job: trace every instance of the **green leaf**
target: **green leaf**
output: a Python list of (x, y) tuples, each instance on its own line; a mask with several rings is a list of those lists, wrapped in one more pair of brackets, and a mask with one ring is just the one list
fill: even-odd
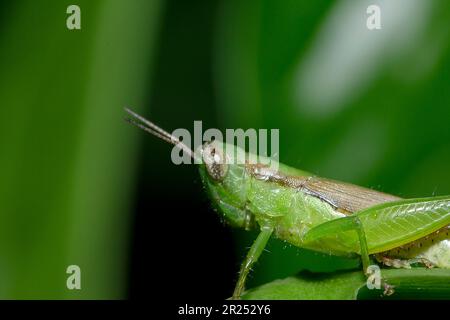
[[(163, 4), (160, 0), (120, 1), (75, 1), (81, 9), (81, 30), (67, 30), (66, 23), (68, 1), (33, 1), (27, 0), (0, 4), (1, 25), (0, 48), (0, 94), (2, 101), (0, 118), (0, 299), (118, 299), (126, 296), (131, 216), (129, 212), (134, 176), (128, 169), (133, 167), (137, 154), (138, 133), (124, 122), (123, 106), (143, 107), (148, 96), (152, 57), (156, 43), (158, 21)], [(79, 265), (82, 270), (82, 290), (68, 290), (66, 268), (72, 264)]]
[(434, 269), (414, 268), (412, 269), (386, 269), (382, 270), (382, 277), (386, 282), (394, 287), (394, 293), (389, 296), (383, 295), (383, 290), (369, 290), (366, 286), (366, 279), (362, 272), (358, 271), (334, 273), (318, 273), (302, 272), (296, 275), (284, 279), (271, 282), (247, 291), (243, 296), (243, 299), (250, 300), (344, 300), (367, 299), (450, 299), (450, 288), (448, 284), (450, 280), (450, 270), (444, 269)]

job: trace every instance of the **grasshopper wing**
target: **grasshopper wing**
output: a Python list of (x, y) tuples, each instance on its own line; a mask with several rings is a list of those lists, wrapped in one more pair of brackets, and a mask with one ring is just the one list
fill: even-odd
[(315, 241), (321, 238), (332, 238), (335, 234), (343, 232), (348, 233), (349, 245), (353, 252), (360, 253), (359, 241), (354, 231), (355, 227), (351, 220), (357, 217), (361, 223), (366, 236), (367, 246), (370, 254), (386, 251), (414, 241), (438, 230), (450, 224), (450, 196), (413, 199), (402, 200), (386, 203), (374, 206), (358, 212), (351, 216), (341, 218), (324, 223), (311, 229), (304, 237), (304, 242), (310, 242)]
[(359, 211), (379, 204), (400, 200), (400, 198), (395, 196), (355, 185), (329, 179), (316, 177), (312, 177), (305, 182), (302, 186), (307, 192), (318, 197), (332, 205), (339, 210), (347, 214), (351, 214)]

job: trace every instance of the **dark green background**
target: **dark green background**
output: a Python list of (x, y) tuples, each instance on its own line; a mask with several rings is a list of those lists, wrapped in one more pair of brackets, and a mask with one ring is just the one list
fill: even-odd
[[(221, 224), (205, 199), (194, 167), (176, 167), (170, 163), (170, 148), (125, 124), (123, 106), (131, 106), (168, 130), (193, 127), (193, 120), (203, 120), (203, 128), (280, 128), (280, 161), (318, 174), (408, 197), (450, 194), (450, 130), (450, 2), (445, 0), (394, 1), (390, 6), (386, 1), (237, 1), (233, 0), (197, 1), (110, 1), (28, 1), (2, 1), (0, 14), (0, 298), (103, 298), (142, 297), (156, 290), (165, 296), (223, 298), (230, 296), (239, 261), (255, 234), (232, 231)], [(257, 267), (250, 286), (289, 275), (304, 266), (320, 270), (336, 268), (341, 262), (309, 255), (273, 242)], [(382, 11), (382, 30), (369, 31), (365, 28), (366, 6), (378, 2)], [(82, 268), (82, 291), (67, 291), (65, 267), (75, 263)], [(78, 4), (82, 12), (82, 30), (70, 31), (65, 27), (67, 5)]]

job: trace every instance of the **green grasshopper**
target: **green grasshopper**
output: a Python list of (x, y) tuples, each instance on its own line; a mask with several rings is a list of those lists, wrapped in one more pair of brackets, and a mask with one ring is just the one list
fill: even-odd
[[(201, 157), (202, 163), (198, 165), (202, 182), (214, 205), (230, 225), (249, 230), (257, 227), (260, 231), (240, 268), (239, 276), (232, 298), (239, 299), (243, 292), (247, 275), (263, 251), (270, 237), (274, 236), (295, 246), (338, 256), (350, 256), (356, 254), (361, 256), (364, 274), (369, 277), (371, 264), (369, 256), (374, 256), (379, 263), (398, 268), (410, 268), (412, 264), (423, 264), (428, 267), (450, 268), (450, 196), (410, 199), (405, 199), (354, 185), (314, 176), (310, 173), (277, 163), (277, 171), (267, 165), (267, 159), (256, 163), (231, 164), (227, 160), (239, 153), (245, 153), (242, 149), (216, 140), (204, 144), (197, 154), (177, 138), (130, 110), (126, 109), (131, 118), (125, 119), (132, 124), (169, 143), (175, 145), (193, 158)], [(389, 293), (392, 288), (384, 282), (385, 292)]]

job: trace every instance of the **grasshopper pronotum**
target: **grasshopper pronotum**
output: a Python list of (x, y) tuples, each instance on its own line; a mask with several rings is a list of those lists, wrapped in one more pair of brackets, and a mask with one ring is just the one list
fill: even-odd
[[(413, 199), (405, 199), (354, 185), (314, 176), (306, 172), (279, 163), (276, 170), (264, 164), (256, 163), (231, 164), (224, 160), (233, 153), (243, 151), (232, 145), (227, 145), (219, 141), (212, 141), (204, 144), (199, 152), (203, 162), (198, 166), (203, 183), (214, 205), (230, 225), (247, 229), (258, 228), (260, 232), (250, 249), (242, 265), (232, 298), (239, 299), (244, 289), (245, 281), (252, 266), (258, 259), (272, 235), (296, 246), (335, 255), (346, 255), (357, 254), (361, 256), (364, 274), (368, 273), (371, 254), (380, 262), (390, 266), (408, 268), (413, 263), (422, 263), (429, 267), (450, 268), (450, 196)], [(194, 158), (196, 153), (172, 135), (128, 109), (126, 110), (130, 116), (127, 121), (167, 142), (175, 145)]]

